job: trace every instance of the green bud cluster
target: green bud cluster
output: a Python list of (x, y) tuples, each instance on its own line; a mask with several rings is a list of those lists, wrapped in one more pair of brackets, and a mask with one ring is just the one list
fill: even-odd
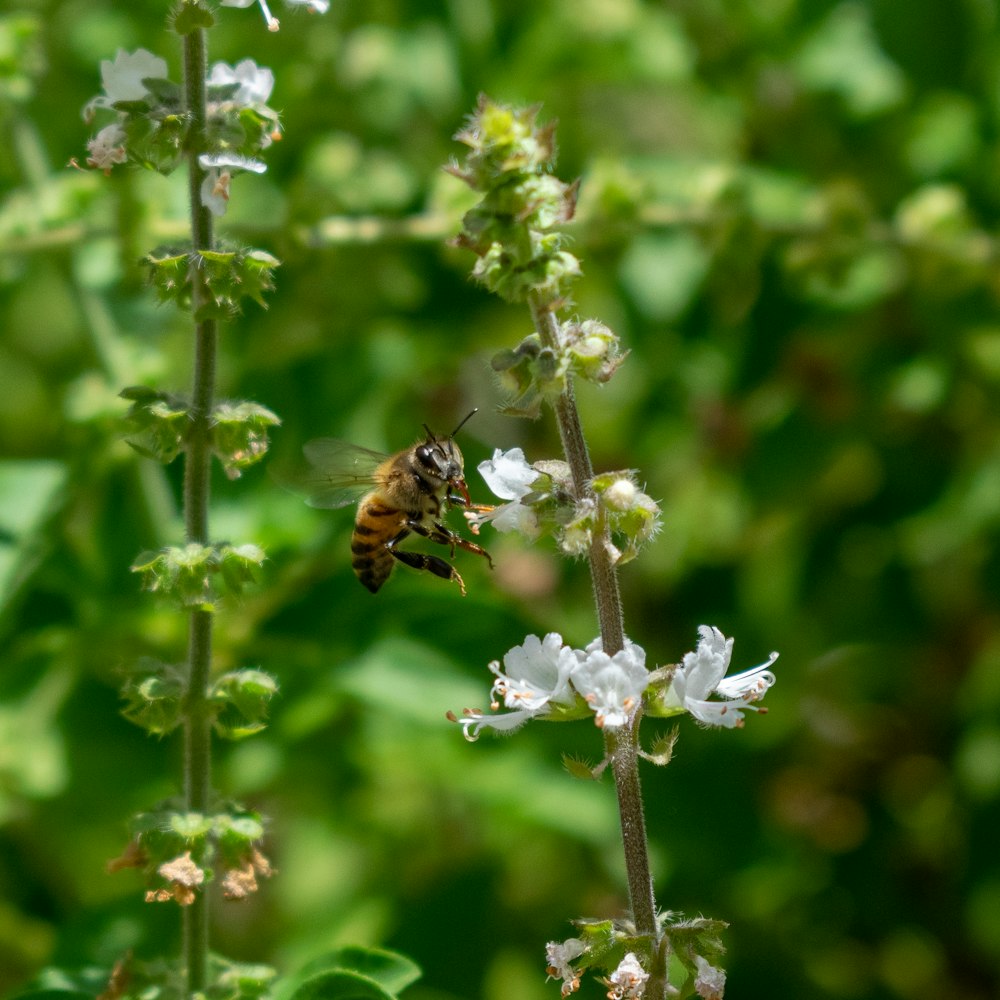
[(516, 110), (481, 96), (475, 114), (455, 138), (470, 148), (462, 165), (453, 161), (446, 169), (482, 195), (482, 200), (463, 218), (463, 230), (453, 243), (471, 250), (479, 257), (472, 275), (495, 293), (510, 301), (525, 301), (531, 293), (550, 303), (567, 298), (572, 280), (580, 274), (578, 258), (564, 249), (566, 237), (556, 228), (572, 219), (575, 211), (578, 183), (565, 184), (550, 173), (555, 161), (554, 125), (536, 126), (538, 107)]
[(230, 319), (241, 311), (242, 300), (249, 298), (266, 308), (264, 293), (273, 290), (273, 272), (280, 262), (267, 251), (243, 248), (193, 252), (187, 249), (162, 248), (148, 254), (144, 259), (150, 281), (160, 302), (174, 301), (181, 309), (190, 310), (192, 306), (193, 274), (197, 270), (200, 287), (204, 287), (205, 295), (195, 314), (195, 321), (209, 319)]
[(629, 470), (618, 472), (601, 473), (592, 480), (591, 487), (597, 500), (597, 505), (611, 532), (614, 550), (611, 554), (614, 563), (621, 564), (634, 559), (643, 544), (654, 537), (660, 526), (660, 509), (657, 503), (637, 486), (634, 472)]
[(530, 467), (537, 475), (530, 492), (518, 497), (517, 503), (531, 511), (532, 538), (552, 534), (562, 552), (574, 557), (586, 556), (596, 536), (603, 534), (605, 527), (610, 531), (609, 552), (614, 564), (622, 564), (636, 557), (640, 548), (656, 534), (660, 525), (660, 508), (653, 499), (639, 488), (632, 470), (601, 473), (593, 478), (581, 497), (575, 496), (570, 468), (564, 460), (538, 461)]
[[(142, 386), (134, 386), (121, 391), (120, 396), (133, 402), (125, 417), (128, 443), (143, 456), (168, 464), (186, 447), (191, 427), (189, 408), (186, 401), (176, 396)], [(210, 413), (210, 444), (230, 479), (238, 478), (244, 469), (256, 463), (266, 454), (269, 444), (269, 429), (280, 424), (280, 419), (270, 410), (254, 402), (218, 402)]]
[[(208, 702), (213, 715), (213, 728), (220, 737), (231, 740), (241, 739), (265, 729), (269, 702), (277, 692), (277, 683), (271, 676), (257, 669), (247, 668), (228, 672), (213, 682), (208, 693)], [(125, 700), (123, 716), (153, 735), (162, 736), (171, 732), (183, 723), (183, 675), (178, 667), (143, 658), (135, 676), (128, 678), (123, 693)]]
[(166, 594), (184, 608), (196, 608), (210, 612), (216, 610), (210, 598), (210, 580), (217, 575), (231, 593), (239, 594), (247, 583), (252, 582), (265, 557), (262, 549), (252, 544), (233, 546), (227, 543), (208, 545), (190, 543), (183, 546), (169, 546), (156, 553), (143, 553), (130, 568), (142, 575), (144, 588), (149, 591)]
[(498, 352), (491, 361), (493, 370), (498, 374), (502, 386), (511, 394), (512, 400), (502, 411), (509, 415), (537, 418), (543, 401), (553, 404), (566, 389), (570, 377), (575, 376), (597, 383), (608, 382), (629, 352), (622, 352), (619, 338), (608, 327), (596, 320), (564, 322), (558, 326), (559, 345), (557, 350), (543, 344), (538, 333), (529, 334), (515, 349)]
[(729, 924), (723, 921), (704, 917), (684, 918), (677, 913), (667, 912), (658, 915), (657, 920), (661, 935), (656, 943), (646, 935), (639, 934), (629, 920), (575, 920), (578, 936), (574, 940), (578, 956), (572, 960), (572, 969), (578, 978), (585, 972), (612, 971), (629, 952), (644, 957), (646, 966), (653, 967), (660, 964), (652, 953), (654, 948), (661, 951), (663, 960), (672, 959), (683, 967), (688, 978), (675, 992), (677, 996), (710, 995), (697, 989), (696, 981), (701, 971), (700, 964), (713, 964), (719, 961), (724, 950), (720, 935)]

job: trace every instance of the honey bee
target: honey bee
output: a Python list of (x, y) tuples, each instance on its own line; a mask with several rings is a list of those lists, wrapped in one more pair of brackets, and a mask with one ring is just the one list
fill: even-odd
[(449, 437), (438, 437), (425, 424), (426, 438), (390, 456), (334, 438), (313, 439), (302, 447), (311, 469), (299, 483), (307, 493), (307, 504), (317, 508), (331, 509), (359, 503), (351, 541), (352, 567), (361, 584), (375, 594), (389, 577), (397, 562), (457, 583), (464, 597), (466, 593), (465, 582), (452, 564), (437, 556), (398, 547), (411, 532), (450, 548), (452, 558), (457, 547), (483, 556), (493, 569), (493, 561), (485, 549), (453, 532), (443, 521), (443, 511), (458, 505), (469, 510), (489, 510), (471, 503), (465, 478), (463, 457), (453, 438), (473, 413), (469, 414)]

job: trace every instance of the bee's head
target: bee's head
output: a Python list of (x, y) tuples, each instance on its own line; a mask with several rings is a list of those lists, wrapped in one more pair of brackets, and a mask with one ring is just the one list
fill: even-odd
[(426, 441), (415, 449), (416, 458), (427, 474), (448, 483), (449, 488), (458, 492), (467, 502), (471, 502), (464, 476), (464, 458), (453, 437), (469, 417), (465, 417), (451, 437), (439, 438), (424, 424), (428, 436)]

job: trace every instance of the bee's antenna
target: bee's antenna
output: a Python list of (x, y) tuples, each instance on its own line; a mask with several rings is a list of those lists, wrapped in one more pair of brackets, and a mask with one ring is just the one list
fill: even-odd
[(454, 438), (458, 432), (472, 416), (478, 412), (478, 408), (474, 408), (459, 424), (452, 433), (451, 437)]

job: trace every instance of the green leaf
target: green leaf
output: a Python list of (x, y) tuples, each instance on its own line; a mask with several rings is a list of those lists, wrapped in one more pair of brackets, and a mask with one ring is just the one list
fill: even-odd
[(292, 995), (291, 1000), (393, 1000), (394, 995), (384, 990), (374, 980), (346, 971), (333, 971), (318, 975), (302, 983)]
[(10, 1000), (93, 1000), (98, 994), (74, 989), (36, 989), (17, 994)]
[(67, 482), (67, 467), (61, 463), (50, 461), (22, 461), (11, 460), (0, 462), (0, 611), (5, 607), (13, 595), (29, 576), (40, 559), (43, 544), (42, 527), (57, 505)]
[(408, 957), (387, 950), (356, 947), (347, 947), (317, 958), (308, 963), (293, 979), (298, 983), (288, 1000), (349, 1000), (359, 998), (392, 999), (420, 977), (422, 971)]

